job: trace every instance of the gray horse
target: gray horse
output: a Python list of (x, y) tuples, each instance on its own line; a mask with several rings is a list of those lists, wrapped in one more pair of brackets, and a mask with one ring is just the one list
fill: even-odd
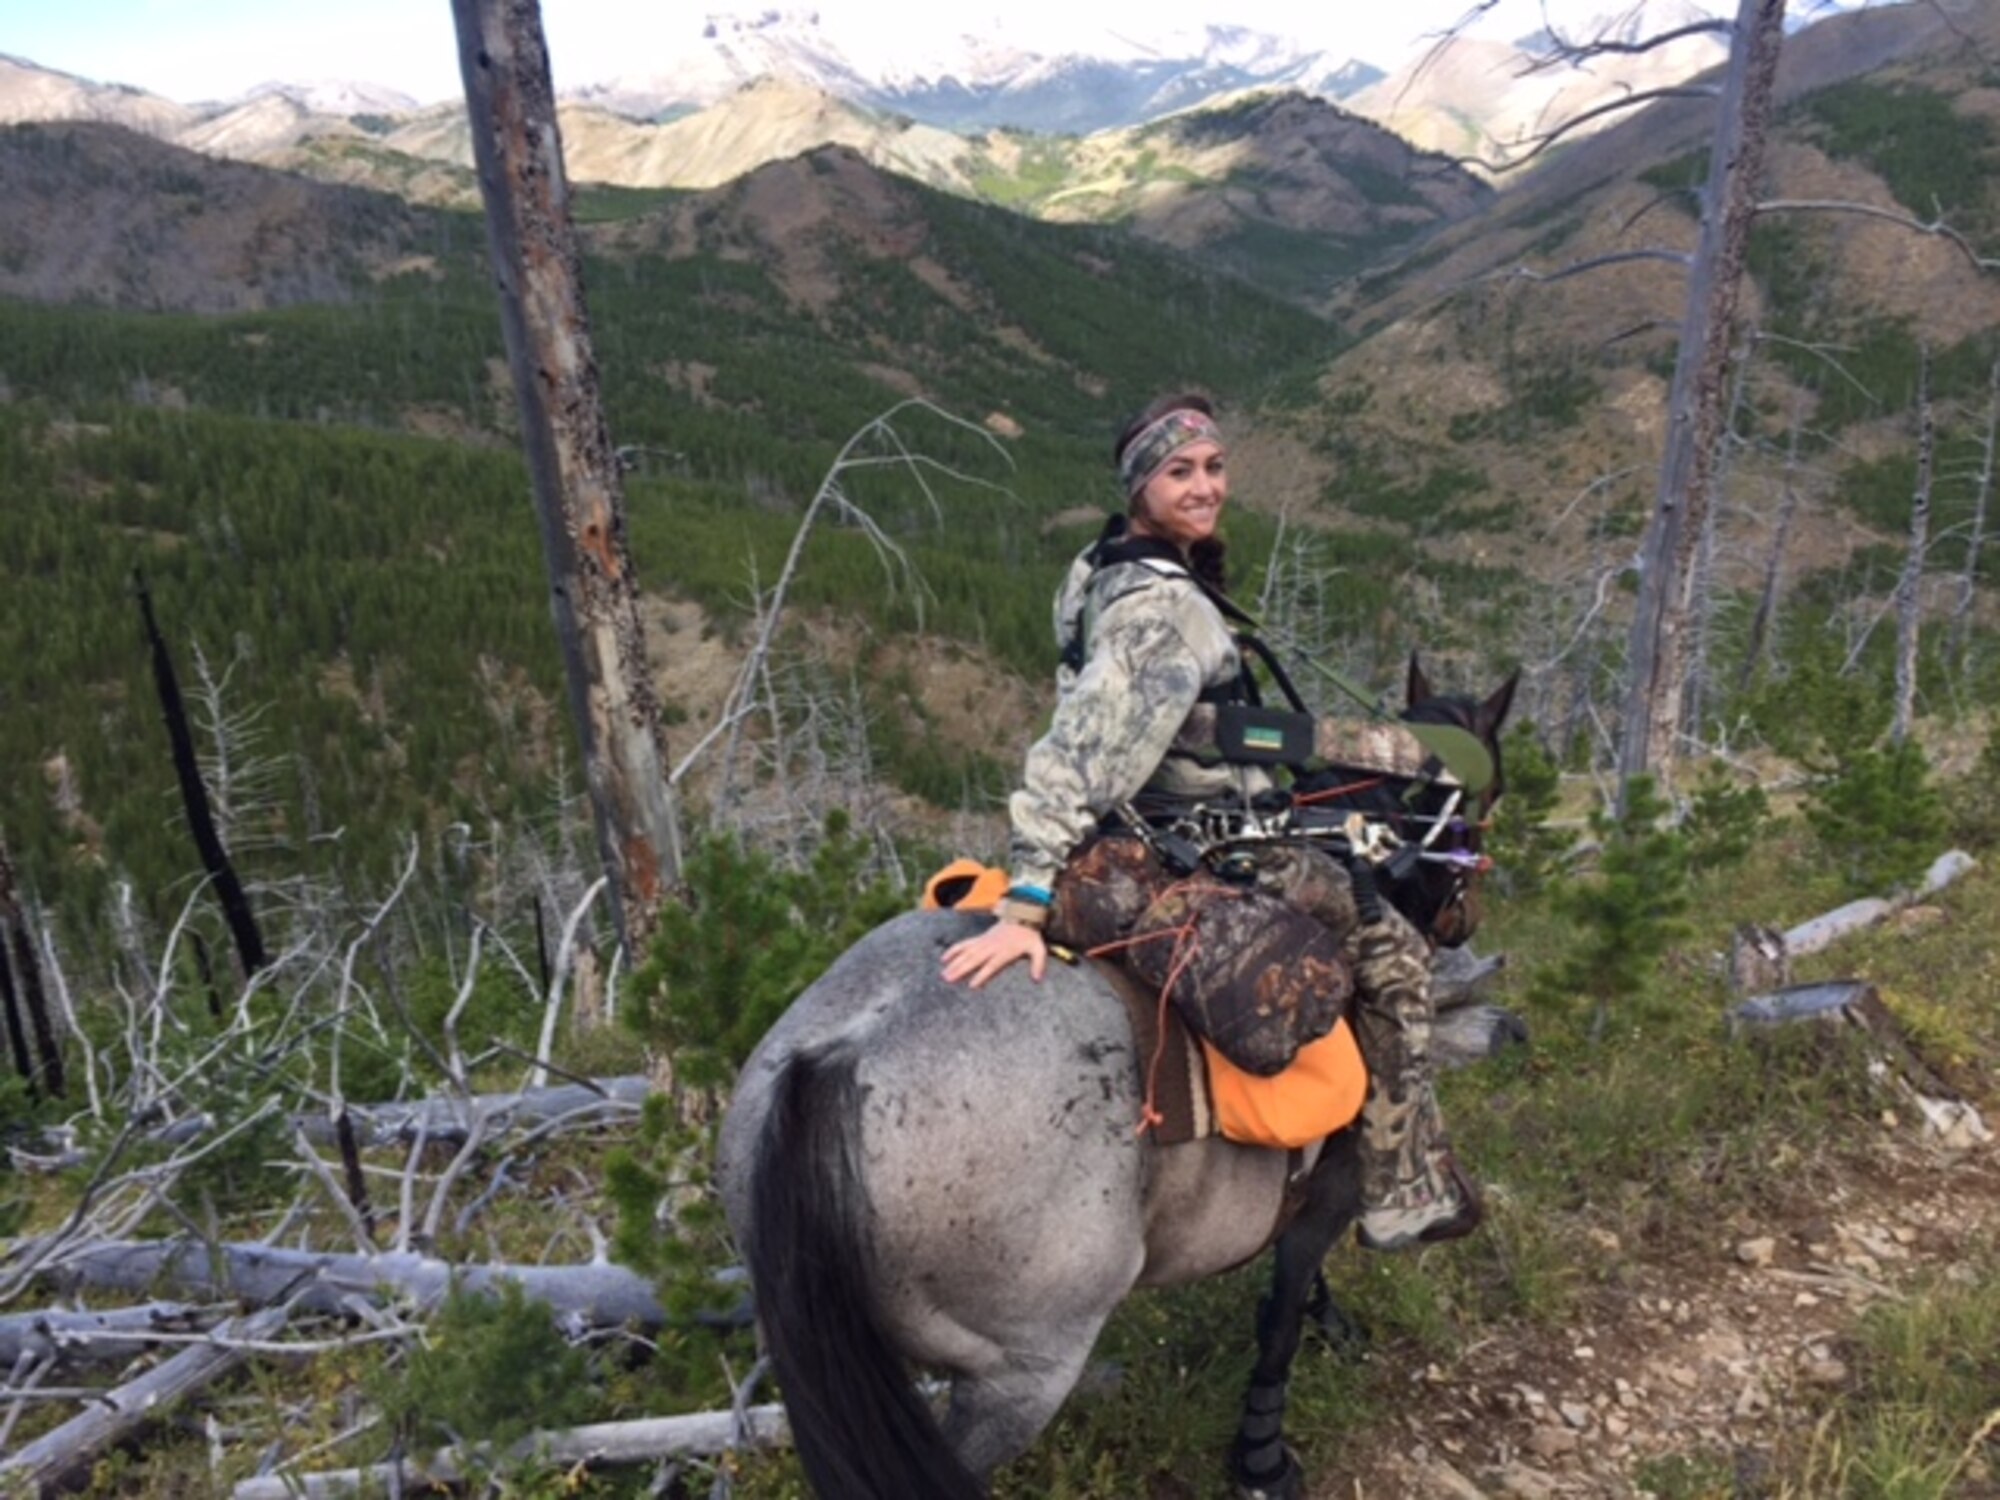
[[(1359, 1164), (1351, 1130), (1311, 1150), (1301, 1195), (1284, 1153), (1210, 1139), (1163, 1149), (1138, 1136), (1145, 1071), (1122, 1003), (1093, 965), (1052, 963), (1039, 984), (1018, 964), (978, 992), (940, 979), (940, 953), (989, 919), (949, 912), (910, 912), (867, 935), (798, 998), (746, 1062), (721, 1133), (719, 1175), (729, 1221), (749, 1264), (761, 1327), (784, 1393), (794, 1439), (812, 1486), (829, 1500), (976, 1500), (993, 1469), (1024, 1452), (1060, 1408), (1113, 1310), (1135, 1287), (1183, 1284), (1243, 1264), (1275, 1240), (1275, 1280), (1258, 1318), (1258, 1352), (1229, 1464), (1245, 1497), (1302, 1496), (1302, 1471), (1282, 1438), (1285, 1386), (1321, 1261), (1358, 1211)], [(1513, 683), (1478, 705), (1454, 697), (1422, 701), (1406, 717), (1467, 727), (1494, 752)], [(1463, 881), (1422, 882), (1397, 903), (1426, 930), (1470, 930), (1458, 917)], [(950, 1400), (941, 1426), (909, 1377), (911, 1364), (947, 1374)], [(1409, 813), (1394, 784), (1371, 792), (1390, 817)]]

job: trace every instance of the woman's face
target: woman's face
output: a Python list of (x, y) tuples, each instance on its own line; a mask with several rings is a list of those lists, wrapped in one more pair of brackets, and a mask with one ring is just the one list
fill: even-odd
[(1133, 517), (1134, 531), (1170, 542), (1183, 550), (1214, 535), (1229, 491), (1224, 449), (1214, 440), (1202, 439), (1180, 448), (1144, 487)]

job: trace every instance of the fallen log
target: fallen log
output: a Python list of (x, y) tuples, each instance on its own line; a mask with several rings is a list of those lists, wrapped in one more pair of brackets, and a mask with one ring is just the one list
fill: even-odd
[(63, 1254), (47, 1273), (90, 1288), (140, 1294), (167, 1288), (186, 1294), (238, 1299), (259, 1307), (285, 1300), (302, 1312), (341, 1315), (396, 1299), (431, 1308), (451, 1290), (493, 1295), (506, 1283), (517, 1284), (530, 1299), (547, 1303), (567, 1332), (623, 1326), (657, 1329), (667, 1320), (648, 1279), (609, 1262), (559, 1266), (460, 1264), (412, 1253), (344, 1254), (233, 1244), (211, 1247), (190, 1241), (102, 1241)]
[[(507, 1128), (532, 1128), (564, 1121), (580, 1126), (633, 1117), (653, 1087), (647, 1075), (629, 1075), (539, 1089), (461, 1097), (440, 1095), (402, 1102), (348, 1105), (347, 1110), (359, 1149), (409, 1145), (419, 1138), (441, 1147), (463, 1145), (478, 1121), (489, 1136)], [(49, 1154), (33, 1154), (13, 1147), (9, 1153), (22, 1170), (44, 1173), (70, 1169), (88, 1161), (88, 1154), (76, 1148), (74, 1132), (64, 1129), (46, 1133)], [(160, 1125), (140, 1138), (148, 1145), (173, 1147), (194, 1142), (214, 1127), (214, 1118), (202, 1112)], [(317, 1110), (293, 1115), (292, 1124), (316, 1146), (338, 1145), (338, 1121)]]
[(230, 1339), (253, 1340), (267, 1338), (286, 1323), (290, 1310), (273, 1306), (241, 1320), (228, 1320), (211, 1331), (212, 1343), (193, 1345), (124, 1385), (95, 1397), (86, 1411), (0, 1460), (0, 1488), (11, 1494), (42, 1494), (88, 1467), (98, 1455), (180, 1401), (196, 1394), (244, 1361), (246, 1352), (225, 1342)]
[(12, 1369), (24, 1358), (67, 1364), (128, 1358), (148, 1334), (200, 1332), (224, 1318), (227, 1309), (170, 1302), (155, 1302), (139, 1306), (92, 1311), (43, 1310), (0, 1317), (0, 1369)]
[(1788, 958), (1821, 950), (1840, 939), (1879, 922), (1917, 900), (1938, 893), (1976, 867), (1976, 861), (1962, 850), (1950, 850), (1933, 862), (1915, 891), (1888, 898), (1862, 898), (1785, 931), (1782, 935), (1782, 951)]
[(712, 1412), (618, 1423), (608, 1423), (534, 1434), (497, 1455), (485, 1450), (441, 1449), (425, 1461), (385, 1464), (314, 1474), (270, 1474), (237, 1483), (233, 1500), (326, 1500), (363, 1494), (398, 1493), (397, 1485), (461, 1484), (470, 1468), (491, 1466), (494, 1460), (533, 1457), (568, 1466), (641, 1464), (679, 1456), (710, 1456), (747, 1447), (762, 1448), (789, 1445), (790, 1432), (781, 1405), (747, 1407), (743, 1412)]

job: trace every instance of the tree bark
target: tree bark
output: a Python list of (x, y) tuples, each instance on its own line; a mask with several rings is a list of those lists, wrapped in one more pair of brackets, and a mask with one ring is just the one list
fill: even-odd
[(622, 486), (604, 414), (582, 288), (547, 51), (536, 0), (453, 0), (460, 58), (503, 323), (550, 582), (551, 599), (616, 927), (634, 961), (642, 957), (663, 900), (680, 879), (679, 833), (667, 773), (659, 705), (646, 662), (637, 586), (626, 543)]
[(1640, 583), (1630, 639), (1628, 686), (1619, 755), (1620, 793), (1638, 775), (1654, 772), (1663, 784), (1670, 780), (1680, 722), (1686, 663), (1691, 559), (1701, 531), (1723, 438), (1728, 366), (1782, 35), (1785, 0), (1740, 0), (1730, 62), (1720, 107), (1669, 404), (1669, 424), (1654, 508), (1643, 545)]
[(1929, 360), (1927, 347), (1920, 354), (1918, 394), (1919, 436), (1916, 484), (1914, 488), (1907, 553), (1896, 591), (1897, 636), (1894, 683), (1894, 708), (1890, 730), (1892, 743), (1903, 744), (1911, 733), (1915, 710), (1919, 648), (1922, 577), (1928, 538), (1935, 432), (1929, 389)]
[(236, 947), (246, 980), (260, 971), (268, 962), (261, 933), (247, 897), (215, 825), (171, 655), (157, 625), (148, 590), (136, 569), (133, 582), (151, 654), (153, 672), (187, 821), (205, 871), (213, 886)]

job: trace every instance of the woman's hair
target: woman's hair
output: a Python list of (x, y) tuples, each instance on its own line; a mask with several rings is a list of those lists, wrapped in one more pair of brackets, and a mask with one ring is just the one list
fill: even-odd
[(1114, 443), (1111, 459), (1114, 469), (1120, 464), (1130, 443), (1143, 431), (1168, 413), (1178, 410), (1193, 410), (1213, 419), (1216, 414), (1214, 406), (1208, 397), (1199, 393), (1187, 392), (1160, 396), (1128, 420), (1119, 431)]
[[(1216, 414), (1213, 402), (1205, 395), (1193, 391), (1159, 396), (1127, 421), (1119, 431), (1112, 450), (1112, 462), (1115, 469), (1123, 462), (1126, 449), (1136, 437), (1172, 411), (1192, 410), (1212, 419)], [(1190, 550), (1188, 560), (1191, 572), (1200, 580), (1219, 592), (1226, 591), (1226, 545), (1218, 538), (1209, 538), (1195, 544)], [(1128, 498), (1127, 513), (1135, 515), (1142, 502), (1142, 495), (1136, 493)]]

